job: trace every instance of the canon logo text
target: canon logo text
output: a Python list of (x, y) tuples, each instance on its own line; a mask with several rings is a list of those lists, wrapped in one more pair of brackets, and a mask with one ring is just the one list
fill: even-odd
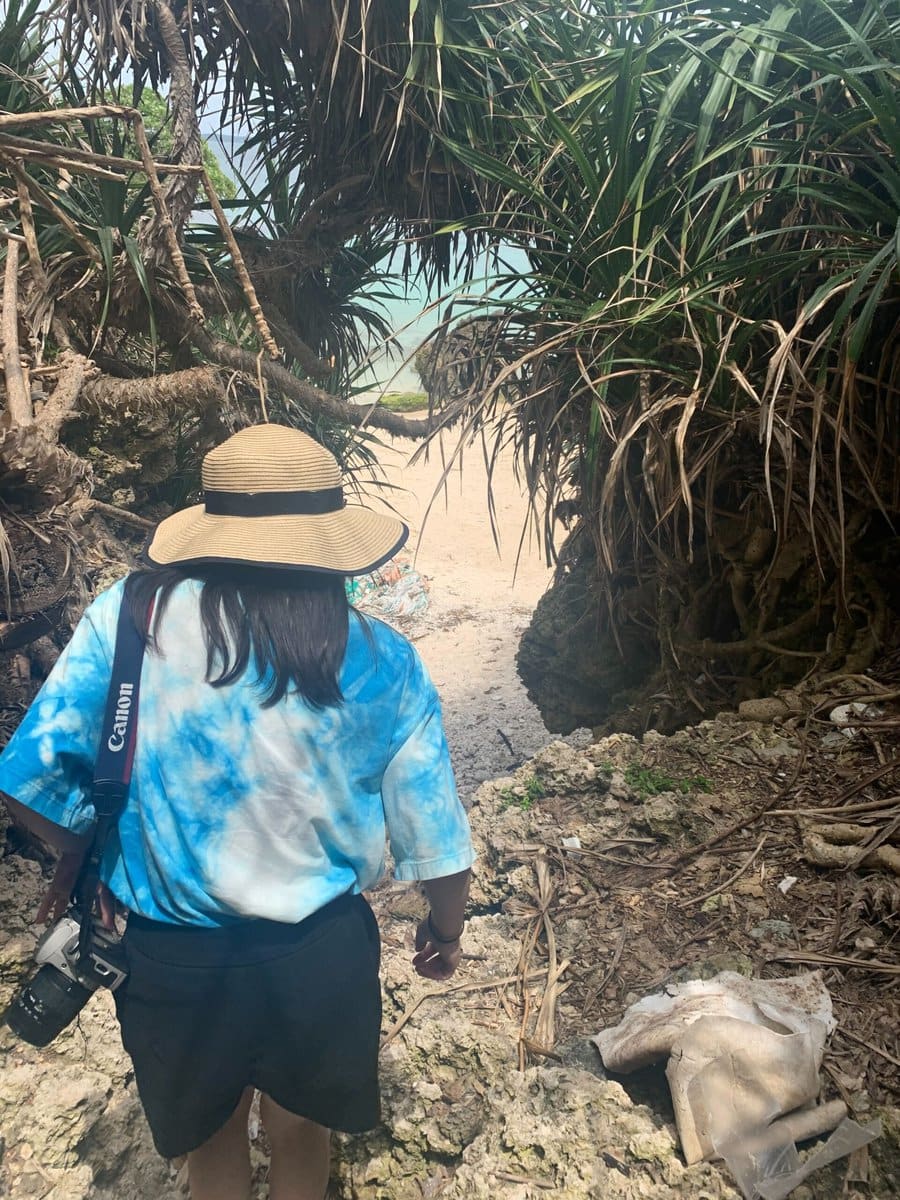
[(131, 709), (134, 686), (132, 683), (121, 683), (118, 697), (112, 734), (108, 740), (108, 747), (111, 752), (120, 752), (125, 747), (125, 741)]

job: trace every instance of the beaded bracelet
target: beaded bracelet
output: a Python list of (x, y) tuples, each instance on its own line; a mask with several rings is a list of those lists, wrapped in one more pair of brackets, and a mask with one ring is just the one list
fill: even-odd
[(431, 940), (436, 944), (441, 945), (451, 945), (459, 941), (465, 928), (465, 922), (457, 935), (451, 938), (446, 938), (439, 935), (434, 926), (430, 910), (427, 919), (427, 925)]

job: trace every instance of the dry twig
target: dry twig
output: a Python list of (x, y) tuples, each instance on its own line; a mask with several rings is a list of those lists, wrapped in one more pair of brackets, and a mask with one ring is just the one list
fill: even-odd
[(892, 1055), (884, 1049), (856, 1035), (840, 1026), (836, 1031), (837, 1034), (864, 1047), (883, 1058), (900, 1069), (900, 1060)]
[(834, 954), (820, 953), (809, 951), (783, 951), (772, 956), (766, 961), (775, 962), (792, 962), (851, 969), (857, 969), (879, 974), (900, 975), (900, 964), (883, 962), (878, 960), (867, 960)]
[[(482, 980), (471, 983), (431, 989), (422, 994), (401, 1016), (387, 1032), (381, 1042), (382, 1050), (395, 1039), (419, 1008), (426, 1000), (443, 997), (453, 994), (486, 991), (520, 982), (520, 976), (516, 974), (496, 979)], [(547, 973), (546, 967), (529, 972), (528, 980), (539, 978)]]
[(752, 865), (761, 852), (767, 839), (767, 835), (763, 835), (756, 847), (741, 866), (730, 876), (724, 881), (713, 888), (702, 893), (679, 902), (675, 907), (682, 909), (705, 900), (724, 891), (740, 878)]
[(122, 508), (91, 498), (85, 502), (85, 507), (113, 520), (131, 525), (142, 530), (149, 531), (155, 527), (155, 522)]
[(556, 1184), (551, 1182), (527, 1176), (515, 1174), (508, 1172), (495, 1172), (494, 1177), (499, 1180), (533, 1186), (543, 1190), (556, 1190)]

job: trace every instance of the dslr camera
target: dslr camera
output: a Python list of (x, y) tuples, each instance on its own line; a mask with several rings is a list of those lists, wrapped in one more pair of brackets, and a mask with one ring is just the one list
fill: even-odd
[(79, 949), (81, 918), (78, 908), (72, 907), (60, 920), (46, 930), (38, 942), (35, 954), (39, 969), (13, 998), (4, 1015), (7, 1024), (17, 1036), (34, 1046), (45, 1047), (76, 1017), (96, 989), (102, 986), (114, 991), (127, 977), (124, 949), (118, 937), (106, 930), (98, 920), (92, 920), (87, 953), (82, 955)]

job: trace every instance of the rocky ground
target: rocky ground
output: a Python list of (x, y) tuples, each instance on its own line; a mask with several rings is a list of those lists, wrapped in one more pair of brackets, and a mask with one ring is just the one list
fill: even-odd
[[(837, 873), (811, 865), (788, 812), (822, 796), (827, 780), (858, 780), (866, 746), (828, 732), (802, 738), (795, 728), (726, 716), (668, 738), (614, 736), (582, 748), (554, 742), (508, 777), (481, 785), (470, 812), (480, 856), (463, 966), (450, 985), (438, 988), (414, 976), (409, 941), (423, 902), (416, 889), (387, 882), (372, 896), (383, 930), (385, 967), (384, 1124), (370, 1136), (340, 1140), (333, 1184), (334, 1200), (422, 1200), (427, 1197), (530, 1200), (551, 1192), (574, 1200), (605, 1197), (736, 1197), (724, 1169), (682, 1165), (661, 1068), (628, 1078), (608, 1078), (588, 1037), (618, 1019), (629, 1002), (669, 981), (712, 974), (724, 968), (772, 977), (814, 964), (823, 967), (839, 1022), (823, 1072), (823, 1095), (843, 1095), (860, 1120), (881, 1112), (886, 1130), (844, 1185), (847, 1161), (815, 1177), (798, 1195), (813, 1200), (849, 1195), (885, 1200), (900, 1193), (900, 1129), (897, 1122), (900, 1004), (897, 997), (896, 909), (885, 909), (897, 877), (879, 868)], [(49, 1049), (39, 1052), (0, 1033), (4, 1061), (0, 1119), (4, 1140), (2, 1194), (56, 1200), (172, 1200), (182, 1194), (173, 1171), (153, 1154), (105, 995)], [(13, 853), (0, 863), (0, 989), (4, 1000), (27, 968), (35, 937), (27, 919), (44, 884), (39, 863)], [(264, 1143), (256, 1141), (259, 1197), (266, 1196)], [(778, 886), (788, 874), (797, 878), (785, 896)], [(865, 794), (874, 805), (880, 790), (873, 784)], [(739, 812), (750, 819), (734, 830)]]
[[(621, 734), (595, 742), (584, 731), (569, 744), (550, 741), (513, 670), (516, 639), (549, 575), (538, 554), (528, 551), (512, 577), (523, 505), (510, 476), (495, 497), (504, 557), (498, 561), (483, 505), (484, 475), (475, 459), (464, 491), (454, 479), (447, 507), (439, 501), (410, 560), (429, 580), (431, 607), (407, 626), (440, 688), (451, 749), (480, 853), (462, 968), (449, 985), (437, 989), (415, 976), (410, 963), (412, 930), (424, 906), (416, 888), (385, 882), (371, 898), (381, 921), (384, 949), (383, 1125), (366, 1137), (339, 1140), (332, 1184), (332, 1200), (535, 1200), (549, 1193), (571, 1200), (650, 1197), (733, 1198), (738, 1196), (724, 1168), (683, 1166), (661, 1066), (626, 1078), (608, 1078), (589, 1037), (618, 1020), (629, 1003), (669, 982), (729, 970), (769, 977), (822, 968), (839, 1022), (823, 1071), (823, 1096), (842, 1096), (861, 1120), (880, 1111), (886, 1131), (870, 1150), (821, 1173), (795, 1194), (801, 1200), (886, 1200), (900, 1193), (900, 1098), (899, 875), (892, 867), (898, 824), (898, 738), (884, 707), (840, 729), (821, 697), (787, 696), (664, 738), (648, 732), (640, 742)], [(99, 995), (51, 1048), (36, 1051), (0, 1029), (0, 1195), (43, 1200), (174, 1200), (184, 1194), (176, 1170), (153, 1152), (107, 996)], [(0, 1005), (29, 971), (36, 933), (30, 921), (45, 882), (45, 865), (13, 838), (0, 862)], [(418, 531), (441, 470), (432, 464), (391, 466), (391, 481), (410, 491), (392, 498)], [(255, 1129), (256, 1199), (267, 1196), (264, 1135)], [(836, 828), (863, 830), (860, 852), (830, 837)], [(887, 696), (899, 689), (888, 674), (874, 686)]]

